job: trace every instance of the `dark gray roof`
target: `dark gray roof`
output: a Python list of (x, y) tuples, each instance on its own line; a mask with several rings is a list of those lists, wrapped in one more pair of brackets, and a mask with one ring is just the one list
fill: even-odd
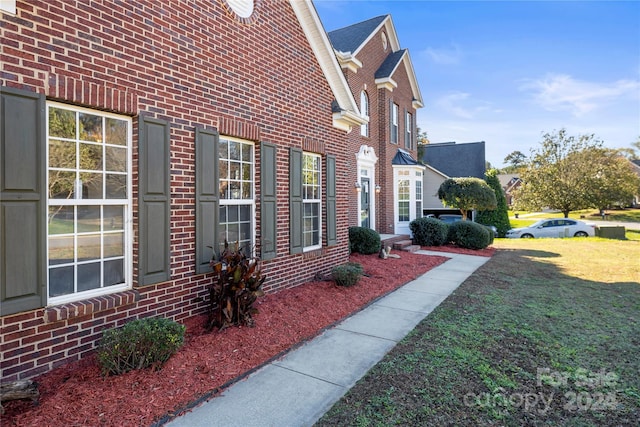
[(332, 31), (328, 33), (329, 38), (334, 48), (335, 49), (342, 52), (355, 52), (362, 44), (373, 32), (388, 15), (383, 15), (339, 29)]
[(399, 63), (402, 59), (407, 49), (401, 49), (387, 56), (387, 57), (376, 72), (375, 77), (376, 79), (380, 78), (391, 77), (391, 75)]
[(479, 142), (457, 144), (454, 142), (428, 144), (424, 146), (423, 162), (445, 174), (450, 178), (459, 177), (476, 177), (484, 180), (486, 167), (485, 160), (485, 141)]
[(418, 163), (409, 153), (401, 149), (398, 149), (398, 151), (392, 160), (392, 165), (417, 165)]

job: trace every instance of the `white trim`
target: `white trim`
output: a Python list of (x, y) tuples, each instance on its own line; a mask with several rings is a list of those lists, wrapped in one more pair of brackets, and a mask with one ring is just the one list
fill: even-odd
[(16, 0), (0, 0), (0, 10), (4, 11), (7, 13), (11, 14), (16, 15)]
[[(323, 226), (322, 207), (322, 189), (323, 185), (322, 174), (322, 156), (316, 153), (308, 152), (303, 152), (302, 160), (303, 187), (302, 210), (302, 216), (301, 221), (303, 222), (302, 226), (303, 236), (303, 253), (321, 248), (323, 243), (322, 226)], [(304, 235), (305, 231), (304, 224), (304, 208), (305, 204), (310, 204), (317, 205), (318, 209), (318, 230), (317, 228), (318, 236), (318, 243), (314, 245), (304, 246)], [(304, 162), (305, 155), (317, 159), (318, 168), (313, 170), (314, 174), (317, 170), (318, 176), (318, 184), (317, 182), (318, 195), (318, 199), (308, 199), (304, 197), (304, 174), (305, 168), (304, 169), (305, 160)]]
[[(406, 165), (392, 165), (393, 173), (394, 215), (394, 234), (405, 234), (412, 235), (409, 226), (410, 222), (416, 219), (416, 187), (415, 182), (419, 180), (422, 182), (424, 178), (424, 173), (425, 167), (421, 165), (410, 166)], [(399, 199), (398, 184), (401, 179), (409, 181), (409, 221), (399, 221)], [(423, 208), (424, 210), (424, 194), (422, 196)], [(401, 172), (406, 172), (406, 175), (400, 175)], [(417, 178), (417, 172), (420, 172), (420, 176)], [(424, 184), (422, 190), (424, 192)]]
[[(378, 160), (374, 148), (363, 144), (356, 155), (357, 171), (357, 182), (361, 182), (361, 178), (365, 176), (370, 180), (369, 182), (371, 187), (370, 192), (370, 200), (369, 204), (370, 214), (370, 228), (374, 230), (376, 229), (376, 199), (377, 195), (375, 191), (375, 186), (380, 184), (376, 182), (376, 173), (375, 166)], [(360, 213), (362, 208), (361, 203), (361, 197), (358, 197), (357, 208), (358, 226), (361, 226)], [(368, 173), (365, 175), (361, 175), (364, 169)]]

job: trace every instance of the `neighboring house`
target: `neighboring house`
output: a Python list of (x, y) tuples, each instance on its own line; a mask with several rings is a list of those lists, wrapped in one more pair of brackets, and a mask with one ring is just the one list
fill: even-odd
[(513, 197), (514, 191), (518, 189), (522, 185), (522, 181), (518, 174), (499, 174), (498, 179), (503, 190), (504, 191), (507, 204), (508, 207), (512, 206), (513, 202)]
[(417, 151), (416, 130), (416, 110), (424, 105), (408, 50), (401, 47), (390, 15), (380, 16), (327, 33), (354, 97), (359, 104), (361, 113), (370, 120), (348, 135), (349, 147), (348, 154), (354, 160), (347, 176), (348, 185), (359, 196), (351, 198), (348, 225), (357, 225), (373, 229), (384, 234), (410, 234), (409, 225), (410, 221), (420, 216), (422, 211), (422, 178), (424, 167), (415, 160)]
[[(50, 0), (43, 2), (0, 2), (2, 35), (1, 92), (1, 204), (0, 215), (1, 377), (3, 382), (31, 377), (92, 352), (103, 330), (139, 317), (160, 316), (181, 320), (205, 312), (210, 260), (227, 239), (263, 258), (266, 292), (296, 286), (349, 259), (348, 221), (353, 193), (355, 151), (347, 151), (347, 133), (356, 134), (367, 121), (362, 117), (311, 1), (248, 1), (224, 0), (159, 2), (155, 0), (77, 2)], [(391, 98), (405, 109), (411, 105), (411, 91)], [(394, 75), (402, 82), (408, 80), (406, 58)], [(397, 43), (392, 32), (388, 44)], [(372, 99), (378, 98), (373, 84)]]
[(485, 141), (479, 142), (457, 144), (456, 142), (432, 143), (423, 145), (423, 156), (421, 160), (428, 167), (424, 175), (424, 204), (423, 211), (424, 215), (434, 215), (454, 213), (460, 213), (459, 209), (453, 209), (444, 205), (437, 195), (440, 185), (447, 179), (461, 177), (473, 177), (484, 179), (486, 170), (485, 153)]

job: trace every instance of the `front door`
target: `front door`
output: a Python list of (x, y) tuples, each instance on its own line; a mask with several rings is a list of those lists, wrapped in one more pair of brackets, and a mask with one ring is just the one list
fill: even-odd
[(370, 182), (369, 178), (362, 177), (361, 180), (361, 195), (360, 193), (361, 201), (360, 205), (361, 207), (360, 215), (361, 227), (370, 228)]

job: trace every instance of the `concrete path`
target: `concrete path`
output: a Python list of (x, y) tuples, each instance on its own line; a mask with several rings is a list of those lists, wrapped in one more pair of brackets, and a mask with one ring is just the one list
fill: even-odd
[(173, 427), (219, 426), (230, 427), (284, 427), (311, 426), (363, 376), (372, 367), (469, 276), (490, 258), (484, 257), (437, 252), (419, 251), (416, 253), (451, 257), (449, 260), (348, 318), (302, 346), (260, 369), (248, 377), (225, 390), (222, 394), (164, 425)]

